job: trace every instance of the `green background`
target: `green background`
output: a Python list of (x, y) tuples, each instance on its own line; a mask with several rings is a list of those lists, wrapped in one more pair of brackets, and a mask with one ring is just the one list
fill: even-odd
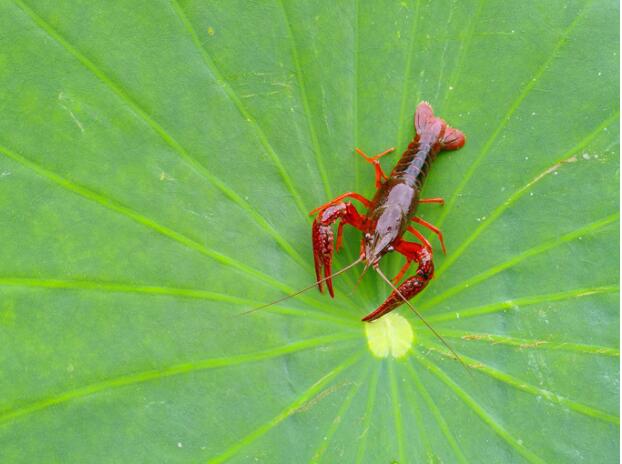
[[(334, 462), (401, 463), (501, 462), (601, 463), (618, 461), (619, 406), (618, 343), (618, 7), (615, 1), (256, 1), (0, 0), (0, 463), (134, 462)], [(413, 136), (412, 117), (416, 103), (423, 99), (469, 138), (464, 149), (438, 157), (422, 194), (446, 198), (446, 206), (422, 205), (419, 214), (444, 230), (449, 255), (443, 256), (434, 237), (436, 277), (414, 302), (471, 367), (471, 377), (409, 312), (398, 310), (413, 323), (416, 340), (408, 358), (377, 360), (369, 352), (360, 318), (388, 296), (390, 290), (371, 272), (352, 295), (358, 270), (338, 279), (335, 300), (313, 291), (268, 310), (241, 317), (238, 313), (313, 282), (309, 210), (346, 190), (373, 195), (373, 169), (353, 153), (355, 145), (371, 154), (396, 145), (397, 153), (382, 160), (388, 170)], [(353, 260), (361, 235), (347, 231), (345, 253), (337, 259), (336, 268)], [(386, 272), (395, 273), (402, 261), (394, 255), (382, 262)]]

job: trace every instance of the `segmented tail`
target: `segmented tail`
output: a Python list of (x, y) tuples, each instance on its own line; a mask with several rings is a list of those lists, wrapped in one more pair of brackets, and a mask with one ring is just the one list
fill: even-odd
[(419, 136), (426, 133), (438, 134), (440, 141), (442, 150), (455, 150), (460, 148), (465, 144), (466, 140), (465, 135), (459, 130), (448, 126), (444, 120), (435, 116), (431, 107), (428, 102), (423, 101), (417, 106), (415, 116), (415, 125), (416, 131)]

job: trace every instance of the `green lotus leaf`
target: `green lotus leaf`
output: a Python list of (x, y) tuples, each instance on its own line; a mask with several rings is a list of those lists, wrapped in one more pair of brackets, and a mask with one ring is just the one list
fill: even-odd
[[(611, 1), (406, 1), (8, 0), (0, 2), (0, 457), (2, 463), (136, 463), (140, 462), (327, 463), (606, 463), (619, 461), (619, 254), (618, 3)], [(465, 366), (404, 306), (370, 326), (361, 322), (392, 290), (372, 271), (355, 287), (361, 266), (335, 278), (335, 299), (313, 290), (260, 311), (241, 313), (314, 283), (309, 211), (345, 191), (374, 194), (374, 172), (354, 151), (355, 146), (370, 154), (396, 147), (381, 163), (388, 172), (415, 133), (411, 117), (422, 99), (468, 138), (465, 148), (441, 154), (432, 167), (422, 196), (446, 198), (446, 205), (422, 204), (417, 214), (442, 229), (449, 252), (444, 256), (435, 236), (422, 229), (433, 244), (436, 273), (427, 289), (411, 301), (461, 357)], [(358, 254), (361, 233), (348, 227), (334, 269), (350, 264)], [(380, 267), (392, 276), (403, 265), (402, 256), (385, 257)]]

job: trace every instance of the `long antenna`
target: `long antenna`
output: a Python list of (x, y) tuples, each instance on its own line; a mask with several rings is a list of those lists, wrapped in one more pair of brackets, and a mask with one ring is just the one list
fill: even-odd
[(248, 314), (265, 308), (279, 303), (286, 300), (294, 297), (308, 290), (313, 288), (319, 284), (325, 281), (341, 274), (358, 264), (362, 261), (363, 257), (358, 257), (360, 258), (338, 271), (317, 281), (310, 285), (293, 293), (271, 302), (251, 309), (241, 313), (237, 314), (239, 316)]
[(473, 375), (471, 373), (462, 359), (451, 347), (444, 339), (424, 318), (419, 311), (415, 309), (413, 305), (406, 299), (400, 291), (384, 274), (376, 264), (374, 268), (383, 279), (400, 297), (407, 305), (418, 317), (433, 333), (449, 350), (462, 365), (469, 374), (469, 375)]
[(358, 288), (364, 276), (368, 269), (368, 266), (366, 266), (363, 271), (358, 278), (355, 285), (353, 289), (350, 293), (349, 295), (352, 296)]

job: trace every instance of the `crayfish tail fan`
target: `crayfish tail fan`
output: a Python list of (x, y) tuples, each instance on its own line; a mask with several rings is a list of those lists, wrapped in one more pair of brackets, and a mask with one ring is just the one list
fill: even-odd
[(433, 110), (429, 103), (423, 100), (416, 108), (415, 117), (415, 128), (418, 135), (424, 132), (426, 128), (437, 119), (434, 115)]

